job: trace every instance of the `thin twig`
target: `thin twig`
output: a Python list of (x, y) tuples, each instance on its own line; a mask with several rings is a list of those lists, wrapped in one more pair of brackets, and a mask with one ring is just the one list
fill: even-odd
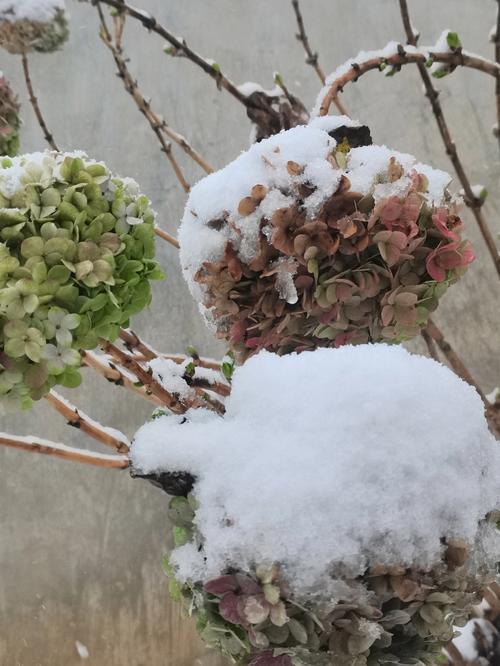
[(223, 74), (219, 66), (215, 67), (208, 61), (188, 46), (187, 42), (183, 39), (179, 39), (163, 26), (157, 22), (155, 18), (143, 10), (134, 7), (121, 0), (83, 0), (95, 4), (100, 1), (100, 2), (116, 9), (139, 21), (147, 30), (156, 33), (174, 47), (175, 55), (185, 57), (199, 67), (215, 81), (219, 89), (223, 88), (247, 108), (250, 104), (246, 97), (230, 79)]
[(151, 370), (147, 370), (136, 360), (129, 354), (110, 342), (102, 340), (101, 343), (101, 349), (108, 354), (126, 369), (134, 374), (141, 383), (167, 407), (176, 414), (184, 414), (192, 405), (187, 406), (175, 395), (166, 390), (154, 377)]
[(193, 148), (184, 136), (177, 132), (167, 124), (165, 120), (152, 110), (150, 101), (143, 96), (138, 87), (138, 82), (132, 76), (128, 68), (127, 61), (121, 47), (121, 40), (124, 21), (122, 16), (114, 17), (115, 32), (114, 41), (108, 28), (99, 1), (96, 5), (103, 30), (101, 37), (106, 45), (113, 55), (125, 87), (136, 103), (139, 109), (153, 124), (173, 141), (194, 161), (207, 173), (212, 173), (213, 169), (197, 150)]
[(376, 56), (360, 62), (353, 61), (351, 67), (344, 73), (328, 84), (319, 105), (319, 115), (323, 116), (327, 114), (331, 105), (338, 94), (342, 92), (345, 85), (356, 81), (363, 75), (372, 70), (380, 70), (387, 66), (392, 66), (398, 68), (410, 64), (425, 63), (430, 59), (434, 62), (446, 64), (452, 67), (462, 66), (480, 71), (494, 77), (500, 76), (500, 64), (465, 51), (455, 52), (434, 52), (428, 49), (417, 49), (407, 52), (401, 44), (398, 53), (390, 56)]
[[(208, 395), (206, 391), (211, 391), (225, 397), (229, 395), (231, 388), (221, 382), (210, 382), (202, 378), (194, 376), (195, 377), (184, 377), (188, 386), (192, 387), (201, 401), (190, 404), (178, 400), (184, 412), (190, 407), (204, 407), (208, 406), (219, 414), (224, 414), (224, 405)], [(162, 356), (138, 337), (134, 332), (129, 329), (121, 329), (120, 336), (126, 347), (133, 355), (129, 357), (136, 363), (141, 363), (135, 353), (140, 354), (140, 358), (147, 362)], [(194, 365), (200, 365), (198, 357)], [(184, 361), (188, 359), (185, 356)]]
[[(209, 358), (197, 357), (194, 362), (201, 367), (221, 371), (221, 362)], [(161, 358), (168, 359), (180, 364), (184, 362), (188, 357), (184, 355), (178, 354), (160, 354)]]
[[(292, 0), (292, 5), (294, 10), (298, 28), (298, 32), (295, 37), (301, 42), (306, 53), (306, 58), (305, 62), (313, 67), (318, 77), (324, 86), (325, 83), (325, 75), (323, 70), (319, 64), (318, 53), (313, 51), (310, 45), (308, 37), (305, 28), (303, 19), (299, 5), (299, 0)], [(333, 102), (341, 114), (345, 115), (349, 115), (343, 103), (337, 98)]]
[(163, 239), (164, 240), (169, 243), (177, 249), (179, 249), (180, 245), (177, 239), (173, 236), (156, 225), (154, 229), (156, 235)]
[(439, 358), (434, 341), (426, 329), (421, 330), (421, 335), (427, 347), (430, 357), (434, 359), (435, 361), (439, 361)]
[[(465, 194), (465, 202), (471, 209), (496, 269), (500, 277), (500, 259), (496, 243), (481, 210), (482, 201), (474, 195), (470, 181), (465, 171), (446, 121), (439, 98), (439, 91), (435, 88), (430, 75), (424, 63), (418, 61), (417, 66), (422, 80), (445, 147)], [(399, 0), (402, 19), (406, 34), (408, 43), (413, 46), (417, 46), (418, 36), (414, 31), (411, 21), (407, 0)], [(497, 105), (500, 114), (500, 76), (497, 76)]]
[[(120, 331), (120, 337), (127, 348), (136, 355), (139, 354), (146, 360), (151, 360), (155, 358), (163, 358), (168, 359), (180, 364), (186, 361), (189, 357), (185, 355), (177, 354), (164, 354), (157, 351), (138, 336), (135, 332), (130, 329), (122, 329)], [(221, 363), (212, 359), (198, 356), (194, 351), (192, 358), (195, 365), (205, 368), (221, 371)]]
[(130, 444), (125, 435), (117, 430), (111, 431), (95, 421), (52, 389), (45, 397), (48, 402), (67, 420), (68, 425), (72, 426), (84, 432), (96, 440), (112, 448), (119, 453), (127, 454), (129, 450)]
[(132, 97), (136, 103), (139, 109), (147, 119), (161, 146), (161, 150), (165, 155), (169, 162), (178, 180), (185, 192), (190, 192), (190, 186), (183, 174), (181, 169), (172, 153), (172, 148), (170, 142), (166, 141), (160, 128), (161, 122), (151, 109), (149, 104), (139, 91), (138, 83), (131, 75), (122, 56), (110, 38), (110, 34), (106, 26), (99, 2), (96, 3), (101, 21), (101, 30), (100, 35), (103, 42), (112, 53), (118, 70), (118, 76), (122, 79), (125, 89)]
[(456, 374), (476, 389), (476, 390), (486, 406), (489, 408), (490, 404), (480, 386), (474, 379), (458, 355), (454, 350), (450, 344), (445, 338), (442, 332), (433, 320), (429, 319), (426, 329), (428, 333), (432, 338), (439, 348)]
[(40, 109), (37, 98), (34, 93), (29, 68), (27, 55), (23, 52), (22, 57), (22, 62), (25, 81), (29, 96), (29, 100), (31, 104), (38, 122), (43, 133), (45, 139), (52, 149), (56, 151), (60, 151), (55, 142), (52, 134), (49, 130)]
[(49, 455), (61, 458), (75, 462), (79, 462), (105, 468), (126, 469), (129, 465), (129, 461), (126, 457), (101, 454), (94, 452), (89, 452), (71, 447), (58, 443), (32, 436), (17, 436), (5, 433), (0, 433), (0, 445), (26, 451)]
[(154, 395), (148, 392), (147, 388), (137, 383), (137, 378), (115, 363), (111, 361), (109, 357), (105, 355), (100, 355), (90, 351), (85, 350), (81, 350), (82, 363), (97, 372), (107, 380), (117, 386), (121, 386), (133, 391), (138, 394), (143, 398), (153, 403), (157, 406), (162, 406), (163, 402)]
[[(348, 83), (356, 81), (364, 74), (371, 70), (380, 69), (383, 65), (401, 66), (411, 64), (424, 65), (419, 70), (429, 76), (425, 68), (425, 63), (429, 57), (437, 62), (443, 62), (453, 66), (464, 66), (477, 69), (493, 76), (500, 76), (500, 66), (493, 62), (465, 52), (455, 53), (431, 53), (426, 49), (409, 53), (402, 46), (397, 54), (387, 57), (382, 56), (371, 58), (363, 62), (353, 62), (351, 68), (332, 82), (329, 86), (321, 102), (320, 109), (320, 115), (326, 115), (332, 102)], [(472, 210), (481, 233), (498, 274), (500, 277), (500, 258), (494, 237), (489, 228), (480, 209), (483, 201), (475, 196), (457, 153), (455, 145), (452, 139), (439, 103), (437, 99), (438, 94), (430, 82), (431, 87), (426, 88), (447, 152), (454, 166), (465, 193), (465, 199), (467, 204)]]

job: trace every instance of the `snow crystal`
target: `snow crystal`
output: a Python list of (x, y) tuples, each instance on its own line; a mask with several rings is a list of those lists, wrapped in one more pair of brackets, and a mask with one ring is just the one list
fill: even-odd
[(26, 19), (34, 21), (51, 21), (58, 10), (65, 11), (65, 4), (64, 0), (0, 0), (0, 19), (15, 20), (19, 20)]
[(412, 355), (401, 347), (378, 344), (319, 350), (280, 357), (263, 351), (236, 369), (224, 419), (206, 410), (190, 410), (185, 418), (167, 415), (144, 425), (136, 435), (130, 452), (134, 469), (145, 474), (155, 471), (189, 471), (198, 478), (193, 491), (199, 505), (194, 517), (204, 545), (202, 553), (194, 542), (177, 548), (171, 557), (181, 580), (208, 580), (233, 567), (250, 571), (254, 565), (278, 562), (298, 596), (324, 589), (329, 577), (359, 576), (368, 565), (387, 564), (429, 567), (441, 560), (443, 537), (462, 538), (475, 547), (480, 557), (499, 553), (498, 531), (477, 525), (498, 504), (500, 481), (500, 448), (486, 425), (483, 404), (476, 391), (444, 366), (428, 358)]
[[(375, 199), (401, 194), (409, 184), (409, 175), (414, 169), (424, 174), (429, 182), (426, 198), (430, 204), (440, 205), (446, 196), (446, 187), (452, 178), (447, 173), (417, 162), (412, 155), (400, 153), (384, 146), (371, 145), (354, 148), (347, 153), (347, 164), (345, 169), (335, 167), (330, 158), (337, 142), (327, 133), (340, 125), (358, 126), (358, 121), (352, 121), (345, 116), (316, 118), (307, 126), (298, 126), (257, 143), (221, 170), (202, 179), (192, 190), (188, 199), (179, 232), (181, 265), (192, 294), (198, 302), (203, 301), (203, 289), (194, 278), (204, 262), (217, 262), (223, 258), (228, 240), (244, 263), (250, 263), (259, 251), (259, 236), (261, 232), (268, 238), (271, 232), (270, 220), (275, 211), (293, 205), (297, 185), (306, 184), (316, 189), (304, 201), (304, 208), (309, 219), (313, 219), (323, 204), (334, 194), (343, 175), (349, 179), (352, 191), (373, 195)], [(255, 185), (265, 186), (267, 193), (251, 213), (239, 211), (240, 202), (249, 196)], [(393, 183), (382, 185), (392, 156), (403, 166), (403, 176)], [(211, 314), (202, 307), (201, 311), (208, 320)]]

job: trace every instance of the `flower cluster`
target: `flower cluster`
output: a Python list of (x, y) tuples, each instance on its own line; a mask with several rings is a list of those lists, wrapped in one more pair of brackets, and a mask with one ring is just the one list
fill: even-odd
[[(472, 574), (470, 566), (470, 551), (465, 541), (449, 539), (445, 544), (441, 563), (426, 570), (401, 566), (374, 566), (355, 579), (343, 579), (338, 598), (330, 600), (297, 600), (290, 593), (287, 583), (278, 566), (258, 566), (250, 571), (232, 571), (206, 582), (180, 584), (175, 579), (175, 571), (168, 561), (163, 562), (170, 579), (170, 591), (173, 598), (181, 601), (196, 620), (196, 626), (205, 642), (243, 666), (329, 666), (333, 663), (343, 666), (360, 666), (384, 664), (434, 663), (443, 648), (454, 636), (454, 626), (463, 626), (471, 616), (472, 607), (481, 600), (481, 586), (489, 580), (488, 575)], [(170, 517), (174, 524), (174, 541), (178, 545), (197, 537), (193, 523), (195, 502), (192, 497), (172, 499)]]
[(115, 178), (104, 165), (85, 158), (54, 153), (21, 156), (12, 160), (4, 159), (0, 171), (0, 396), (12, 398), (27, 408), (56, 384), (73, 387), (79, 383), (80, 348), (95, 348), (99, 339), (114, 340), (132, 315), (146, 307), (151, 300), (150, 281), (163, 276), (154, 258), (154, 215), (147, 197), (141, 195), (135, 180)]
[(32, 6), (25, 8), (26, 2), (4, 2), (0, 8), (0, 46), (13, 54), (25, 54), (33, 51), (45, 53), (53, 52), (60, 49), (67, 40), (69, 35), (68, 25), (64, 9), (64, 3), (59, 0), (50, 3), (44, 1), (38, 9), (35, 2)]
[[(269, 221), (269, 234), (260, 233), (260, 250), (250, 263), (245, 263), (235, 251), (231, 241), (227, 241), (224, 259), (213, 262), (206, 261), (196, 274), (195, 280), (206, 287), (205, 305), (212, 308), (220, 336), (226, 338), (244, 356), (264, 348), (281, 353), (370, 341), (401, 341), (417, 335), (449, 285), (457, 279), (474, 257), (470, 244), (460, 238), (461, 222), (454, 204), (431, 207), (423, 197), (429, 183), (423, 174), (413, 171), (405, 190), (378, 200), (352, 190), (348, 177), (343, 175), (335, 191), (313, 218), (309, 217), (304, 205), (313, 191), (302, 184), (297, 185), (292, 205), (275, 210)], [(240, 203), (239, 210), (244, 214), (253, 213), (267, 192), (257, 183)], [(401, 177), (401, 166), (393, 158), (387, 170), (387, 184)], [(288, 169), (300, 175), (305, 165), (290, 164)], [(285, 296), (291, 286), (292, 298)]]
[(20, 105), (17, 97), (12, 90), (5, 76), (0, 71), (0, 155), (6, 155), (11, 157), (16, 155), (19, 147), (19, 130), (21, 122), (19, 115)]

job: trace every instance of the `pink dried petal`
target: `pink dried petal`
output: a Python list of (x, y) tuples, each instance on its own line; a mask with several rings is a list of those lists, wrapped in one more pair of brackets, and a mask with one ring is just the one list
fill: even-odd
[(390, 225), (397, 220), (400, 216), (402, 212), (402, 205), (397, 197), (390, 197), (385, 203), (383, 207), (380, 212), (380, 219), (382, 223), (386, 226)]
[(240, 615), (239, 606), (240, 597), (231, 592), (229, 592), (223, 596), (219, 603), (219, 613), (224, 619), (233, 624), (240, 624), (238, 625), (246, 624), (244, 618)]
[(270, 650), (255, 656), (249, 663), (248, 666), (292, 666), (291, 658), (287, 655), (281, 655), (274, 657), (273, 655), (273, 651)]
[(239, 586), (236, 577), (233, 575), (225, 575), (209, 581), (204, 584), (204, 590), (209, 593), (218, 596), (222, 596), (229, 592), (234, 592), (238, 590)]
[(257, 594), (262, 594), (262, 589), (258, 582), (249, 576), (242, 574), (236, 574), (235, 577), (238, 583), (240, 589), (243, 594), (253, 595)]

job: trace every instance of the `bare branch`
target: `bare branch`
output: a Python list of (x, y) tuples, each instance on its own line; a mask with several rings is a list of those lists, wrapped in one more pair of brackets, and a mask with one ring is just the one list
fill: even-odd
[(59, 151), (58, 147), (54, 140), (52, 133), (49, 130), (40, 109), (37, 98), (34, 93), (29, 68), (27, 55), (23, 52), (22, 57), (22, 61), (24, 76), (30, 102), (45, 139), (52, 149), (56, 151)]
[(130, 329), (122, 329), (120, 331), (120, 338), (124, 343), (127, 349), (135, 354), (137, 352), (141, 353), (145, 360), (151, 360), (160, 356), (161, 355), (157, 352), (145, 342), (134, 332)]
[[(201, 357), (197, 357), (194, 360), (195, 364), (201, 367), (221, 371), (221, 362), (217, 361), (213, 359)], [(184, 355), (178, 354), (161, 354), (161, 358), (170, 359), (179, 364), (184, 362), (188, 357)]]
[(110, 342), (102, 340), (101, 343), (101, 348), (121, 365), (126, 369), (133, 373), (137, 378), (147, 389), (151, 393), (157, 397), (162, 403), (166, 407), (175, 413), (182, 414), (186, 412), (192, 405), (187, 406), (176, 396), (163, 388), (159, 382), (154, 379), (151, 370), (147, 370), (136, 360), (129, 354)]
[(184, 56), (200, 68), (216, 82), (218, 89), (223, 88), (246, 107), (250, 105), (245, 95), (243, 95), (234, 83), (223, 74), (219, 66), (215, 67), (208, 61), (188, 46), (187, 42), (183, 39), (181, 40), (160, 24), (159, 24), (155, 18), (148, 13), (132, 6), (121, 0), (82, 0), (94, 4), (99, 1), (137, 20), (149, 31), (156, 33), (170, 44), (174, 50), (174, 55), (180, 56)]
[[(399, 53), (386, 58), (381, 56), (369, 59), (359, 63), (353, 62), (350, 69), (330, 84), (320, 106), (320, 115), (325, 115), (333, 101), (347, 83), (357, 81), (363, 74), (386, 65), (399, 66), (416, 63), (426, 86), (427, 95), (431, 103), (446, 150), (451, 160), (464, 190), (466, 203), (471, 208), (481, 233), (498, 274), (500, 277), (500, 258), (494, 237), (488, 226), (480, 208), (483, 202), (474, 195), (471, 185), (464, 170), (444, 117), (441, 106), (438, 100), (438, 93), (433, 86), (425, 66), (426, 61), (430, 56), (434, 61), (447, 63), (453, 66), (463, 66), (470, 67), (494, 76), (500, 76), (500, 65), (482, 58), (465, 53), (429, 53), (427, 49), (407, 51), (401, 46)], [(400, 0), (400, 5), (407, 4)], [(406, 17), (408, 17), (408, 11), (406, 6)], [(414, 40), (416, 37), (411, 33)]]
[(177, 178), (186, 193), (190, 191), (190, 185), (186, 180), (172, 152), (171, 144), (164, 138), (160, 128), (161, 122), (151, 108), (149, 104), (139, 90), (137, 81), (131, 75), (125, 61), (118, 48), (114, 45), (109, 31), (106, 24), (99, 2), (96, 3), (101, 23), (101, 28), (100, 35), (103, 42), (111, 52), (115, 61), (118, 71), (118, 75), (122, 79), (125, 89), (132, 97), (140, 110), (148, 121), (160, 144), (162, 150), (172, 167)]
[(435, 361), (439, 361), (439, 358), (434, 341), (426, 329), (421, 330), (421, 335), (427, 347), (430, 357), (434, 359)]
[[(312, 66), (323, 85), (325, 84), (325, 75), (323, 70), (319, 64), (317, 52), (313, 52), (306, 32), (299, 4), (299, 0), (292, 0), (292, 6), (294, 10), (298, 28), (298, 32), (295, 37), (302, 43), (306, 56), (306, 63)], [(342, 115), (349, 115), (341, 100), (335, 99), (333, 103)]]
[(25, 437), (12, 435), (5, 433), (0, 433), (0, 444), (9, 447), (21, 450), (54, 456), (70, 461), (79, 462), (95, 466), (106, 468), (125, 469), (130, 465), (128, 458), (121, 456), (116, 456), (85, 451), (47, 440), (30, 436)]
[(150, 101), (143, 96), (138, 87), (138, 83), (131, 75), (127, 65), (128, 59), (124, 56), (121, 44), (124, 22), (123, 16), (114, 17), (115, 32), (114, 43), (105, 21), (99, 2), (96, 3), (103, 30), (101, 37), (106, 45), (113, 55), (118, 69), (120, 78), (122, 78), (125, 88), (131, 95), (141, 112), (170, 139), (180, 146), (183, 151), (207, 173), (212, 173), (213, 169), (201, 155), (201, 154), (192, 147), (186, 138), (168, 125), (165, 120), (152, 110)]
[[(120, 329), (120, 336), (121, 339), (129, 350), (133, 353), (138, 361), (137, 354), (142, 355), (143, 360), (151, 360), (155, 358), (163, 358), (168, 359), (180, 364), (186, 361), (190, 357), (180, 354), (164, 354), (157, 351), (138, 336), (135, 332), (130, 329)], [(212, 359), (201, 357), (194, 352), (192, 358), (195, 365), (201, 367), (221, 371), (221, 363)]]
[(44, 398), (67, 420), (68, 425), (72, 426), (84, 432), (103, 444), (112, 448), (119, 453), (128, 454), (130, 443), (123, 433), (106, 428), (91, 418), (52, 389)]
[(482, 390), (451, 345), (445, 338), (442, 332), (433, 320), (429, 319), (426, 329), (428, 333), (432, 338), (444, 355), (454, 372), (465, 381), (474, 387), (483, 401), (487, 408), (490, 404)]
[[(439, 92), (435, 87), (428, 71), (423, 62), (418, 62), (417, 66), (422, 80), (445, 147), (465, 194), (465, 202), (471, 209), (497, 271), (500, 277), (500, 258), (494, 237), (489, 228), (481, 210), (482, 200), (475, 196), (469, 179), (465, 171), (446, 121), (439, 98)], [(413, 46), (417, 45), (418, 36), (412, 27), (407, 0), (399, 0), (400, 8), (408, 43)], [(500, 111), (500, 96), (497, 96), (497, 102)], [(497, 88), (500, 84), (500, 80), (497, 75)]]
[(156, 225), (154, 229), (156, 235), (172, 245), (178, 250), (180, 246), (178, 240), (173, 236)]
[(495, 77), (500, 76), (500, 65), (490, 60), (463, 51), (438, 53), (428, 49), (414, 49), (410, 52), (400, 45), (399, 53), (389, 56), (376, 56), (360, 62), (353, 61), (348, 71), (340, 75), (327, 86), (320, 104), (319, 116), (323, 116), (327, 114), (331, 105), (338, 94), (342, 92), (345, 86), (356, 81), (363, 75), (372, 70), (380, 70), (387, 66), (401, 67), (410, 64), (425, 63), (430, 59), (435, 62), (443, 63), (453, 67), (461, 66), (474, 69)]

